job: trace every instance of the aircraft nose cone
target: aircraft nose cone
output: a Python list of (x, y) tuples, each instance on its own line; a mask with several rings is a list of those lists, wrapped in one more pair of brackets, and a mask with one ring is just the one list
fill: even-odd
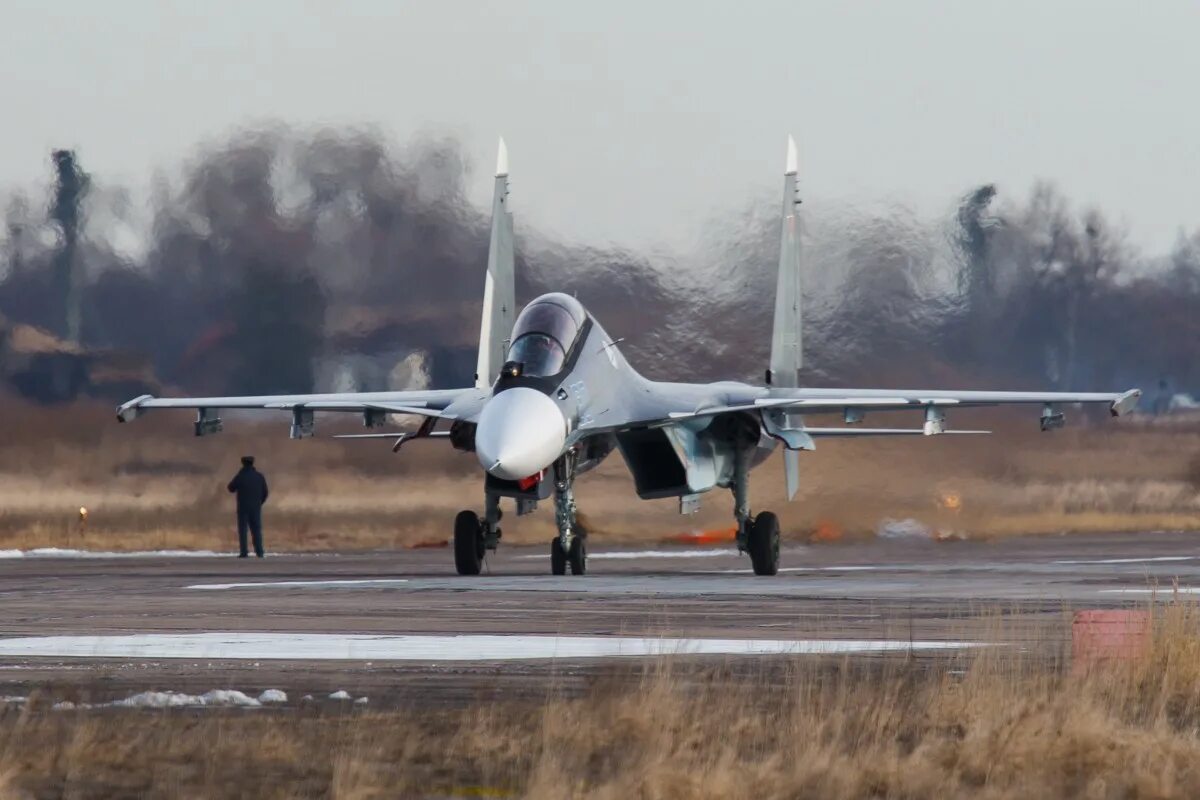
[(481, 412), (476, 431), (475, 443), (477, 456), (484, 469), (496, 477), (506, 480), (517, 480), (528, 477), (551, 465), (562, 452), (566, 434), (566, 421), (559, 408), (551, 398), (539, 391), (525, 387), (516, 387), (498, 393), (488, 401)]

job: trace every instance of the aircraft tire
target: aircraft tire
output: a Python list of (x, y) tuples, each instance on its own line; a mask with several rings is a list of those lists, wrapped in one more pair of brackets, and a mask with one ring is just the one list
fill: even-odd
[(558, 537), (554, 537), (550, 543), (550, 549), (551, 571), (553, 575), (560, 576), (566, 574), (567, 562), (567, 555), (560, 546)]
[(480, 575), (484, 552), (484, 543), (479, 518), (473, 511), (463, 510), (456, 516), (454, 526), (454, 551), (456, 571), (460, 575)]
[(778, 573), (780, 553), (780, 530), (777, 516), (770, 512), (762, 512), (755, 517), (749, 532), (748, 549), (751, 559), (755, 575), (774, 575)]
[(577, 535), (573, 539), (569, 551), (566, 555), (570, 570), (573, 575), (583, 575), (586, 571), (586, 560), (587, 558), (585, 541), (583, 536)]

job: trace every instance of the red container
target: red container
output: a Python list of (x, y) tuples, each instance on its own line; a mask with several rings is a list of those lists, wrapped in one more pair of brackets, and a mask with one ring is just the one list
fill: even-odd
[(1072, 641), (1073, 671), (1083, 670), (1100, 661), (1130, 659), (1135, 658), (1144, 652), (1150, 643), (1151, 621), (1150, 612), (1145, 610), (1087, 610), (1075, 612), (1072, 627)]

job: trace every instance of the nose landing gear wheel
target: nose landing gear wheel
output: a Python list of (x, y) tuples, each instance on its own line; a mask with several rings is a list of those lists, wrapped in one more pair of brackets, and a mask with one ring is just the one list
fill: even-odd
[(567, 555), (563, 550), (557, 536), (550, 541), (550, 548), (551, 570), (553, 575), (559, 576), (566, 575)]
[(571, 545), (568, 551), (564, 552), (562, 548), (558, 536), (551, 540), (550, 547), (551, 570), (553, 575), (566, 575), (568, 566), (572, 575), (584, 575), (586, 570), (586, 545), (582, 536), (577, 535), (573, 537)]
[(567, 554), (567, 559), (572, 575), (581, 575), (585, 574), (586, 568), (586, 547), (584, 537), (577, 535), (573, 538), (571, 546)]
[(780, 531), (777, 516), (770, 512), (763, 512), (756, 515), (750, 526), (748, 540), (748, 549), (755, 575), (774, 575), (778, 573), (780, 552)]
[(465, 510), (456, 515), (454, 527), (454, 551), (456, 570), (459, 575), (480, 575), (485, 548), (480, 520), (473, 511)]

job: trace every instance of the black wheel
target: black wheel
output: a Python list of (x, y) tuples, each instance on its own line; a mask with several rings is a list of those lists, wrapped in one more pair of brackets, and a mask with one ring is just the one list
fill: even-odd
[(465, 510), (456, 515), (454, 529), (454, 550), (456, 570), (461, 575), (478, 575), (481, 571), (484, 552), (484, 543), (480, 521), (476, 514), (469, 510)]
[(780, 530), (777, 516), (770, 512), (762, 512), (756, 516), (750, 527), (748, 541), (748, 550), (751, 558), (753, 569), (756, 575), (774, 575), (778, 573), (780, 552)]
[(567, 555), (562, 549), (557, 536), (550, 541), (550, 550), (551, 570), (553, 575), (566, 575)]
[(566, 555), (572, 575), (585, 575), (587, 558), (585, 541), (583, 535), (576, 535), (572, 540), (571, 547)]

